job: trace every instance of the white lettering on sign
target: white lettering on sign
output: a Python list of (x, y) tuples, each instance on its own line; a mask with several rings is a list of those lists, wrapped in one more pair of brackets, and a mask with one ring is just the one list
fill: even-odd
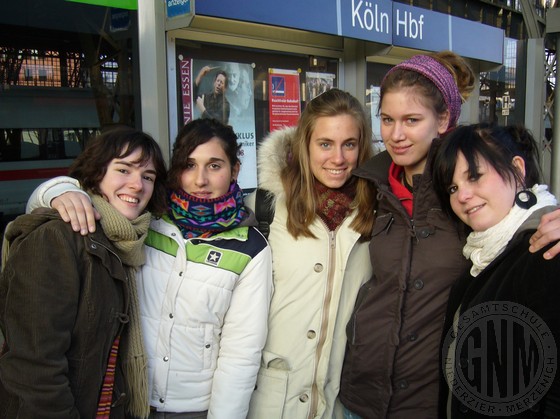
[(187, 1), (189, 0), (168, 0), (168, 7), (177, 6), (182, 6), (189, 2)]
[(414, 39), (420, 38), (418, 39), (422, 40), (423, 38), (424, 13), (423, 15), (422, 13), (418, 19), (414, 19), (412, 12), (403, 11), (404, 16), (401, 19), (401, 10), (397, 9), (396, 12), (396, 35), (399, 36), (401, 35), (401, 28), (402, 30), (402, 36)]
[(388, 33), (389, 29), (389, 14), (378, 11), (378, 5), (374, 4), (370, 1), (365, 1), (361, 0), (357, 3), (353, 0), (352, 1), (352, 26), (371, 31)]
[(190, 60), (182, 60), (180, 66), (181, 88), (181, 92), (183, 99), (183, 109), (184, 115), (187, 120), (183, 122), (186, 123), (190, 121), (191, 109), (191, 65)]

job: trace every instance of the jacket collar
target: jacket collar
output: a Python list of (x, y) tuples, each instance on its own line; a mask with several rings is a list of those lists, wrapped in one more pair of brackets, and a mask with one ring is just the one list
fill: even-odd
[(373, 181), (378, 185), (382, 184), (388, 186), (388, 180), (389, 170), (392, 160), (388, 152), (384, 151), (371, 158), (362, 165), (353, 171), (353, 175)]
[[(434, 139), (429, 150), (426, 164), (423, 174), (414, 176), (414, 197), (413, 218), (418, 219), (426, 216), (426, 212), (431, 209), (440, 209), (441, 207), (432, 185), (432, 176), (431, 176), (433, 160), (438, 147), (442, 140), (440, 139)], [(356, 176), (371, 180), (382, 195), (387, 195), (391, 201), (397, 202), (398, 200), (390, 189), (388, 178), (389, 174), (389, 170), (392, 160), (388, 152), (383, 151), (366, 162), (352, 173)]]
[[(158, 233), (168, 236), (174, 235), (178, 240), (183, 238), (183, 237), (178, 228), (170, 219), (167, 215), (164, 215), (160, 218), (153, 220), (150, 226), (150, 229)], [(198, 237), (193, 240), (202, 240), (209, 241), (217, 239), (231, 239), (243, 241), (247, 240), (249, 232), (249, 225), (245, 224), (232, 229), (224, 231), (207, 238), (202, 238)]]

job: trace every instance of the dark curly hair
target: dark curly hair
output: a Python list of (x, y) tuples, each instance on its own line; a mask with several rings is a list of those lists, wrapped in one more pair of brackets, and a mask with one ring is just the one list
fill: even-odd
[(74, 161), (69, 169), (69, 176), (76, 178), (80, 183), (83, 189), (101, 195), (99, 186), (105, 175), (109, 164), (113, 159), (126, 157), (134, 153), (137, 149), (141, 149), (141, 156), (137, 163), (143, 164), (152, 159), (156, 172), (156, 177), (152, 196), (147, 206), (148, 210), (155, 214), (161, 214), (166, 211), (165, 198), (165, 186), (167, 177), (165, 163), (159, 146), (151, 136), (143, 132), (127, 126), (114, 126), (105, 130), (99, 135), (90, 140), (84, 150)]
[(201, 118), (192, 121), (183, 126), (178, 133), (173, 148), (173, 153), (171, 161), (171, 166), (168, 175), (168, 187), (171, 189), (182, 189), (181, 182), (181, 175), (187, 167), (188, 162), (188, 158), (191, 154), (198, 146), (207, 142), (215, 137), (219, 138), (222, 144), (225, 153), (232, 167), (240, 161), (238, 156), (241, 146), (237, 141), (237, 137), (232, 127), (221, 122), (215, 119)]

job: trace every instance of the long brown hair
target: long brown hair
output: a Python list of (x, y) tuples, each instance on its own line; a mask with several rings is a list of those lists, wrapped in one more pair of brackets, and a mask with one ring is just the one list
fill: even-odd
[[(359, 153), (357, 165), (361, 165), (373, 155), (371, 126), (361, 103), (354, 97), (348, 93), (338, 89), (332, 89), (317, 97), (308, 103), (301, 116), (294, 136), (291, 141), (290, 148), (290, 155), (286, 166), (281, 173), (281, 177), (284, 189), (286, 193), (288, 214), (287, 229), (294, 236), (315, 237), (309, 228), (316, 216), (316, 210), (318, 203), (318, 194), (314, 185), (315, 179), (311, 170), (309, 150), (310, 140), (318, 118), (348, 115), (354, 119), (360, 133), (358, 140)], [(374, 221), (374, 192), (372, 184), (367, 180), (352, 177), (349, 182), (356, 182), (356, 195), (350, 207), (357, 210), (357, 215), (349, 226), (362, 235), (361, 240), (370, 240)]]

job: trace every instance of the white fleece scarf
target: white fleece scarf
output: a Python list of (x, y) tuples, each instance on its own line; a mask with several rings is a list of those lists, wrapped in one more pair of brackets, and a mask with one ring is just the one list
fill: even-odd
[(548, 186), (535, 184), (530, 190), (534, 193), (537, 198), (537, 203), (528, 209), (524, 209), (514, 204), (510, 211), (499, 223), (485, 231), (479, 232), (471, 232), (467, 238), (467, 242), (463, 249), (463, 255), (473, 263), (470, 273), (475, 277), (487, 267), (496, 257), (502, 253), (513, 236), (526, 219), (527, 220), (532, 213), (543, 207), (556, 205), (557, 202), (555, 197), (547, 191)]

